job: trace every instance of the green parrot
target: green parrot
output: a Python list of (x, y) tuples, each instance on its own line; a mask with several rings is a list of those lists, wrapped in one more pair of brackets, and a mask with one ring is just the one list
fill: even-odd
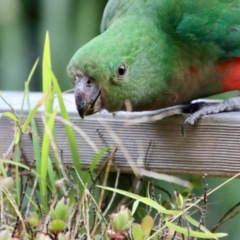
[[(125, 110), (126, 102), (130, 103), (133, 111), (139, 111), (154, 110), (179, 104), (189, 103), (193, 99), (205, 97), (218, 93), (233, 90), (240, 90), (240, 0), (109, 0), (105, 8), (101, 24), (101, 34), (79, 49), (73, 56), (68, 65), (67, 70), (75, 85), (75, 99), (78, 112), (81, 117), (106, 109), (111, 112)], [(235, 109), (236, 107), (225, 108), (226, 102), (223, 102), (207, 108), (204, 113), (200, 111), (195, 119), (209, 113)], [(185, 125), (191, 124), (195, 117), (191, 117)]]

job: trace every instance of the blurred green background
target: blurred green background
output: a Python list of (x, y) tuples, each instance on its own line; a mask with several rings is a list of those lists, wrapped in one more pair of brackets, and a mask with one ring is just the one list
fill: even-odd
[[(106, 4), (107, 0), (80, 0), (76, 1), (70, 0), (36, 0), (32, 1), (28, 0), (0, 0), (0, 90), (23, 90), (24, 83), (32, 66), (38, 57), (42, 57), (43, 44), (46, 31), (49, 30), (50, 36), (53, 67), (54, 72), (58, 79), (61, 87), (63, 91), (71, 88), (72, 86), (66, 74), (66, 67), (69, 60), (76, 50), (95, 36), (99, 34), (100, 30), (100, 23), (103, 11)], [(37, 73), (32, 81), (30, 88), (33, 91), (41, 90), (41, 70), (39, 66)]]
[[(76, 1), (70, 0), (36, 0), (32, 1), (22, 0), (0, 0), (0, 90), (23, 90), (25, 81), (32, 66), (38, 57), (42, 57), (43, 44), (46, 31), (49, 30), (51, 43), (52, 61), (54, 72), (58, 79), (62, 90), (64, 91), (72, 88), (72, 84), (66, 73), (66, 67), (68, 62), (77, 49), (87, 42), (99, 33), (101, 17), (107, 0), (80, 0)], [(235, 180), (209, 197), (209, 204), (207, 218), (208, 227), (211, 228), (222, 216), (230, 207), (240, 201), (239, 180)], [(218, 231), (228, 232), (229, 236), (223, 239), (236, 240), (240, 239), (240, 229), (238, 228), (240, 217), (238, 216), (222, 226)], [(31, 83), (30, 91), (41, 91), (41, 67), (39, 67)], [(212, 189), (222, 183), (225, 179), (215, 179), (207, 178), (208, 185)], [(202, 189), (198, 191), (198, 195), (202, 193)]]

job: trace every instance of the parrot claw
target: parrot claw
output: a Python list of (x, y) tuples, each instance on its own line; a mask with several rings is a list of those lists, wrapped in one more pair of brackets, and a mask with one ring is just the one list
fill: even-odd
[(234, 97), (224, 100), (225, 101), (209, 102), (193, 102), (189, 112), (193, 112), (191, 115), (186, 118), (182, 126), (182, 132), (183, 136), (186, 136), (185, 133), (187, 127), (195, 124), (197, 120), (207, 115), (219, 113), (224, 112), (239, 111), (240, 109), (240, 96), (236, 96), (238, 97)]

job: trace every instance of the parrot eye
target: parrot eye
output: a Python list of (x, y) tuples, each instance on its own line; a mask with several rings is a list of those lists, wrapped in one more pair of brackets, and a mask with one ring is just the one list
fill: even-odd
[(117, 72), (117, 76), (120, 78), (124, 77), (126, 73), (127, 68), (125, 64), (122, 64), (118, 67)]

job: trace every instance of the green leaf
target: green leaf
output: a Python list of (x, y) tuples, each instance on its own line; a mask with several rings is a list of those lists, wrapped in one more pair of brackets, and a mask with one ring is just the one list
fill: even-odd
[[(97, 164), (101, 159), (102, 157), (110, 148), (109, 146), (102, 148), (95, 156), (91, 162), (90, 167), (89, 165), (89, 169), (92, 173), (93, 172)], [(90, 180), (90, 174), (86, 174), (86, 176), (84, 178), (84, 183), (87, 184)]]
[(54, 232), (54, 233), (58, 233), (62, 231), (63, 231), (66, 226), (66, 222), (60, 219), (56, 219), (52, 221), (51, 221), (49, 226), (50, 230)]
[(27, 129), (30, 123), (33, 119), (34, 118), (36, 113), (41, 105), (45, 102), (46, 102), (47, 99), (49, 95), (49, 91), (46, 92), (46, 94), (45, 92), (41, 98), (34, 107), (29, 113), (25, 121), (24, 120), (24, 124), (22, 126), (22, 130), (24, 133)]
[(34, 64), (30, 72), (26, 82), (25, 83), (25, 87), (29, 88), (28, 87), (30, 82), (33, 76), (33, 74), (34, 74), (38, 64), (39, 60), (39, 57)]
[(6, 170), (4, 165), (2, 159), (0, 159), (0, 170), (1, 174), (3, 177), (7, 177), (7, 170)]
[[(77, 171), (80, 172), (81, 168), (79, 155), (78, 151), (78, 147), (76, 143), (75, 136), (72, 127), (66, 124), (65, 125), (66, 133), (67, 135), (70, 147), (74, 166)], [(52, 71), (51, 73), (51, 77), (55, 91), (57, 95), (59, 105), (61, 114), (64, 120), (70, 121), (70, 118), (65, 106), (64, 101), (62, 95), (62, 93), (56, 78)]]
[(201, 178), (197, 177), (195, 177), (191, 176), (189, 179), (189, 180), (195, 189), (196, 188), (202, 188), (203, 187), (203, 183)]
[[(32, 137), (33, 149), (34, 155), (34, 159), (36, 159), (36, 168), (39, 174), (40, 174), (40, 162), (41, 164), (40, 144), (38, 132), (36, 124), (34, 117), (36, 115), (34, 115), (31, 120), (29, 118), (31, 126)], [(31, 112), (31, 108), (29, 95), (28, 92), (28, 87), (26, 83), (25, 85), (25, 89), (27, 101), (28, 109), (29, 112)]]
[(136, 211), (139, 205), (139, 201), (137, 200), (135, 201), (134, 202), (132, 208), (132, 214), (133, 216)]
[[(24, 106), (26, 96), (29, 96), (29, 84), (32, 78), (38, 64), (39, 60), (40, 59), (37, 59), (32, 68), (29, 74), (26, 83), (25, 81), (25, 86), (23, 98), (22, 103), (20, 115), (19, 119), (22, 119)], [(28, 109), (29, 111), (30, 113), (30, 108)]]
[(49, 35), (48, 30), (46, 33), (44, 47), (43, 55), (42, 68), (42, 79), (43, 93), (50, 92), (49, 99), (49, 100), (45, 102), (45, 111), (50, 114), (51, 112), (52, 114), (53, 107), (54, 93), (52, 90), (52, 82), (51, 77), (52, 73), (51, 68), (51, 62), (50, 43)]
[(136, 224), (132, 224), (131, 231), (133, 240), (143, 240), (144, 236), (144, 235), (142, 231), (142, 229), (140, 225), (135, 223)]
[(60, 219), (64, 221), (67, 221), (68, 216), (68, 212), (69, 206), (63, 201), (59, 201), (55, 207), (54, 212), (53, 210), (52, 218), (55, 219)]
[[(21, 168), (27, 170), (25, 171), (30, 171), (30, 167), (22, 163), (18, 162), (14, 160), (1, 159), (0, 157), (0, 162), (2, 163), (6, 163), (11, 165), (21, 167)], [(40, 178), (40, 175), (33, 169), (31, 169), (31, 173), (35, 174), (36, 176), (36, 177)]]
[[(46, 198), (47, 194), (47, 187), (46, 183), (49, 164), (51, 164), (51, 162), (48, 156), (49, 152), (50, 143), (50, 139), (49, 132), (53, 132), (52, 131), (54, 127), (55, 118), (57, 111), (55, 111), (49, 118), (49, 119), (45, 126), (45, 129), (43, 137), (41, 155), (41, 168), (40, 173), (41, 177), (40, 182), (40, 186), (42, 197), (43, 205), (46, 210), (47, 208), (47, 202)], [(53, 183), (52, 183), (53, 185), (55, 184)]]
[(185, 236), (189, 236), (188, 235), (192, 237), (208, 239), (214, 239), (224, 237), (228, 235), (229, 234), (223, 233), (206, 233), (195, 231), (189, 230), (185, 228), (178, 226), (166, 220), (165, 225), (170, 228), (179, 233), (181, 233), (185, 235)]
[(194, 219), (188, 215), (185, 215), (185, 217), (189, 223), (191, 223), (193, 226), (201, 228), (200, 229), (200, 230), (206, 233), (211, 233), (209, 230), (202, 225), (199, 226), (199, 222)]
[(184, 205), (184, 201), (182, 196), (179, 192), (177, 195), (176, 202), (177, 200), (177, 205), (179, 209), (183, 209)]
[(181, 211), (168, 210), (153, 200), (149, 198), (145, 197), (142, 197), (136, 194), (126, 191), (105, 186), (105, 187), (97, 185), (97, 187), (104, 188), (104, 189), (112, 191), (123, 195), (128, 197), (139, 201), (159, 211), (159, 212), (171, 215), (176, 215), (181, 213)]
[(144, 239), (147, 239), (149, 236), (154, 225), (154, 221), (152, 217), (148, 215), (146, 216), (142, 219), (141, 225), (142, 231), (144, 234)]
[(16, 116), (16, 115), (11, 112), (3, 112), (5, 113), (0, 113), (0, 118), (3, 116), (5, 116), (11, 119), (16, 122), (19, 122), (19, 120)]

